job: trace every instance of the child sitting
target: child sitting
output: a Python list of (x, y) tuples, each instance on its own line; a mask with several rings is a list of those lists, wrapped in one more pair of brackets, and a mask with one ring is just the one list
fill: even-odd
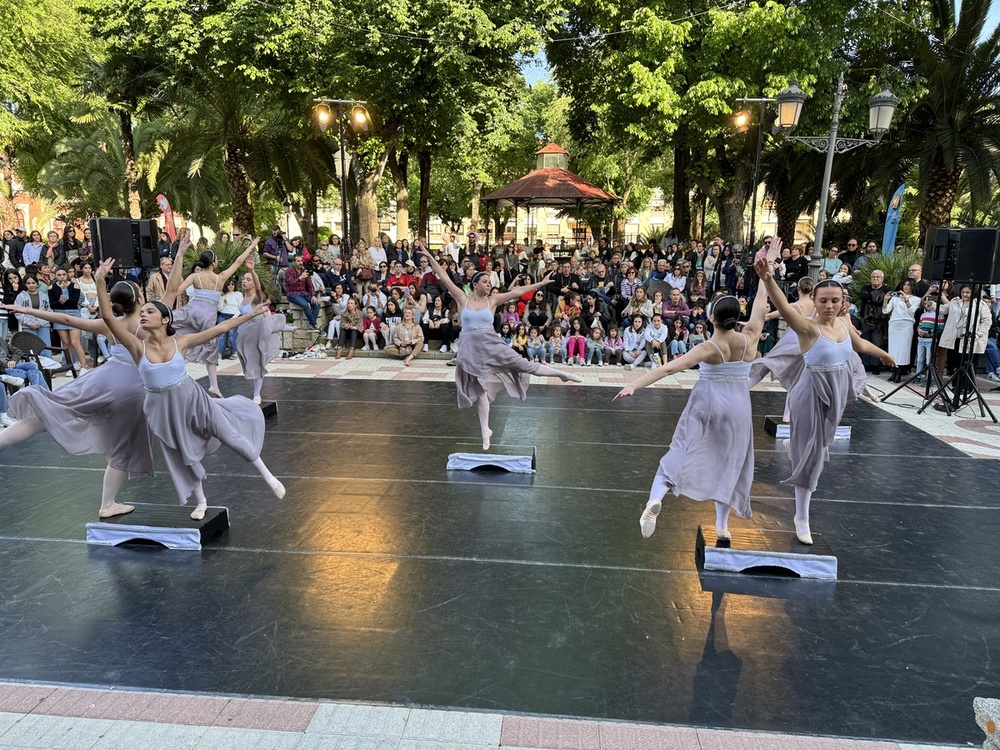
[(599, 326), (595, 325), (591, 330), (590, 335), (586, 342), (586, 353), (585, 364), (588, 366), (594, 363), (595, 358), (597, 366), (603, 366), (603, 352), (604, 336), (603, 331)]
[(548, 343), (549, 357), (549, 362), (554, 364), (556, 355), (561, 357), (561, 362), (565, 364), (567, 361), (567, 343), (560, 325), (553, 325)]
[(380, 351), (376, 340), (380, 331), (382, 322), (377, 315), (375, 307), (369, 306), (366, 311), (366, 316), (362, 323), (362, 336), (364, 344), (361, 351)]
[(613, 325), (609, 327), (608, 335), (605, 338), (603, 343), (604, 351), (604, 356), (609, 364), (623, 365), (622, 355), (624, 351), (624, 342), (617, 327)]
[(679, 358), (688, 352), (688, 332), (682, 319), (675, 317), (670, 335), (668, 352), (671, 360)]
[(546, 363), (546, 343), (544, 338), (540, 333), (538, 328), (533, 326), (529, 331), (527, 347), (527, 354), (529, 361)]
[(527, 359), (528, 337), (526, 327), (523, 323), (517, 323), (512, 338), (512, 348)]

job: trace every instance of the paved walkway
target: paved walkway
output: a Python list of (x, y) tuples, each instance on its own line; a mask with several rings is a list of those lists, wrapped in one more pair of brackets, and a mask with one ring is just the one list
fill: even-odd
[(599, 721), (577, 720), (446, 710), (183, 694), (84, 689), (30, 684), (0, 683), (0, 748), (64, 748), (68, 750), (322, 750), (488, 750), (492, 749), (617, 750), (928, 750), (947, 746), (935, 746)]

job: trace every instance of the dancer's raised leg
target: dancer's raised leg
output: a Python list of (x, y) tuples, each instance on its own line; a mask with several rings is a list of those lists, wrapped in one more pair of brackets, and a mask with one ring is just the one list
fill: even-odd
[(662, 507), (662, 500), (671, 489), (671, 486), (661, 467), (657, 471), (654, 477), (647, 504), (640, 518), (640, 527), (643, 538), (648, 538), (654, 533), (657, 517)]
[(534, 375), (542, 377), (555, 377), (560, 379), (564, 382), (582, 382), (582, 378), (577, 374), (545, 365), (540, 365)]
[(116, 496), (126, 476), (126, 472), (112, 468), (109, 464), (104, 474), (101, 506), (99, 512), (99, 518), (106, 518), (129, 513), (134, 510), (134, 506), (116, 502)]
[(801, 543), (809, 545), (813, 544), (810, 528), (809, 517), (809, 509), (812, 491), (796, 486), (795, 489), (795, 500), (796, 510), (794, 520), (795, 531), (798, 539)]
[(36, 417), (30, 417), (17, 421), (15, 424), (0, 431), (0, 448), (14, 445), (27, 439), (44, 431), (44, 426), (40, 419)]
[(279, 499), (283, 498), (285, 494), (285, 488), (281, 482), (274, 476), (266, 466), (260, 457), (259, 457), (252, 462), (274, 493)]

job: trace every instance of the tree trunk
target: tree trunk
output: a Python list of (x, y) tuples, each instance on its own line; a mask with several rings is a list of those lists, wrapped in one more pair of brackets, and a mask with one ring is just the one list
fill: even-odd
[(376, 194), (388, 161), (388, 148), (382, 154), (375, 168), (370, 170), (363, 168), (359, 162), (354, 163), (357, 187), (356, 204), (358, 216), (357, 231), (352, 231), (354, 242), (363, 237), (370, 247), (377, 241), (379, 233), (378, 208)]
[(795, 233), (797, 220), (800, 213), (797, 203), (783, 192), (779, 192), (774, 195), (776, 220), (776, 233), (789, 248), (795, 243)]
[(744, 211), (747, 201), (748, 186), (745, 181), (739, 180), (729, 189), (718, 194), (714, 204), (718, 210), (720, 222), (720, 231), (724, 239), (742, 244), (745, 230), (744, 225)]
[(673, 225), (678, 240), (688, 240), (691, 236), (691, 222), (690, 193), (687, 172), (690, 161), (690, 149), (686, 147), (679, 147), (674, 149), (674, 173), (672, 202), (673, 206)]
[(479, 225), (480, 203), (483, 185), (482, 181), (473, 180), (472, 185), (472, 192), (470, 218), (471, 224), (474, 228)]
[(419, 162), (419, 202), (417, 235), (429, 239), (430, 214), (429, 207), (432, 153), (429, 149), (421, 149), (418, 154)]
[(409, 193), (407, 180), (409, 152), (405, 149), (397, 155), (395, 150), (390, 151), (388, 165), (396, 190), (396, 214), (397, 238), (407, 237), (410, 231), (409, 220)]
[(923, 246), (924, 239), (928, 229), (932, 227), (946, 227), (951, 226), (951, 213), (957, 193), (961, 172), (959, 168), (950, 169), (945, 165), (942, 157), (938, 156), (932, 164), (928, 184), (927, 194), (919, 215), (919, 246)]
[(250, 185), (248, 177), (243, 161), (243, 156), (239, 148), (233, 144), (226, 144), (226, 151), (223, 165), (232, 206), (234, 228), (239, 230), (244, 234), (252, 234), (256, 231), (253, 205), (250, 202)]
[(136, 157), (131, 112), (120, 108), (116, 113), (119, 120), (124, 163), (129, 215), (133, 219), (139, 219), (142, 215), (140, 196), (138, 191), (139, 175)]

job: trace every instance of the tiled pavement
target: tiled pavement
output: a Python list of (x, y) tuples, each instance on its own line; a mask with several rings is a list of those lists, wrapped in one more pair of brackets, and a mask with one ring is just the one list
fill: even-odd
[(336, 703), (71, 688), (33, 684), (0, 683), (0, 748), (64, 748), (68, 750), (316, 750), (440, 750), (538, 749), (567, 750), (888, 750), (929, 750), (942, 747), (881, 742), (600, 721), (575, 720), (502, 714)]

